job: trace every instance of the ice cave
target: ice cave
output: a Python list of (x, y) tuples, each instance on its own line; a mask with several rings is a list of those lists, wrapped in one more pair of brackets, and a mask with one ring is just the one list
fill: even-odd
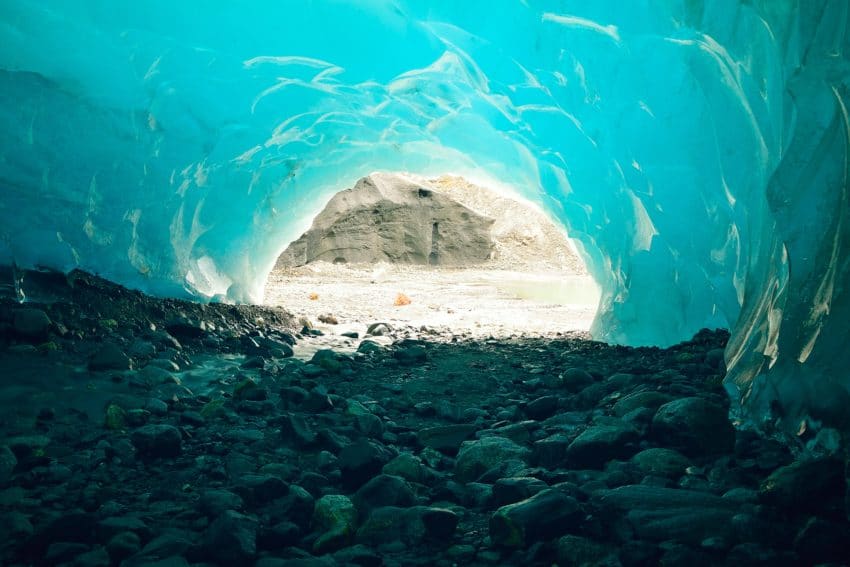
[[(269, 332), (224, 332), (227, 309), (262, 304), (266, 279), (286, 246), (299, 237), (332, 195), (373, 172), (404, 172), (425, 178), (449, 173), (521, 195), (563, 226), (601, 293), (590, 333), (595, 345), (651, 358), (668, 348), (697, 348), (708, 329), (728, 329), (728, 339), (704, 356), (676, 350), (676, 364), (723, 368), (711, 401), (725, 404), (738, 432), (792, 449), (811, 480), (820, 465), (844, 450), (850, 419), (850, 324), (850, 196), (847, 189), (850, 166), (850, 4), (845, 0), (314, 0), (236, 2), (61, 0), (4, 0), (0, 10), (0, 263), (49, 287), (51, 274), (89, 273), (123, 286), (117, 296), (70, 311), (68, 322), (88, 308), (99, 323), (61, 324), (57, 310), (36, 311), (23, 296), (0, 306), (0, 342), (10, 349), (3, 374), (41, 379), (17, 366), (31, 348), (45, 365), (71, 338), (113, 337), (87, 364), (98, 371), (171, 353), (173, 359), (141, 367), (148, 380), (188, 367), (207, 368), (180, 343), (248, 349), (245, 371), (269, 372), (258, 352), (286, 353), (292, 347)], [(401, 476), (340, 466), (346, 496), (311, 488), (312, 475), (288, 492), (256, 471), (233, 492), (202, 493), (205, 545), (172, 536), (155, 555), (142, 553), (158, 540), (132, 522), (99, 524), (89, 516), (111, 498), (83, 500), (65, 523), (20, 511), (0, 497), (0, 532), (26, 543), (1, 550), (9, 564), (140, 565), (179, 554), (184, 564), (379, 565), (371, 549), (388, 506), (433, 540), (449, 538), (435, 526), (458, 521), (452, 510), (399, 501)], [(452, 429), (420, 443), (440, 453), (445, 437), (462, 438), (454, 473), (462, 484), (524, 495), (506, 498), (490, 520), (490, 538), (516, 554), (508, 557), (467, 541), (433, 564), (568, 564), (601, 564), (603, 536), (587, 525), (567, 534), (534, 522), (542, 510), (566, 526), (595, 498), (535, 487), (530, 469), (509, 479), (484, 473), (501, 461), (523, 460), (533, 445), (567, 434), (570, 454), (589, 469), (602, 467), (592, 451), (616, 444), (611, 460), (633, 456), (622, 449), (676, 436), (659, 424), (649, 441), (603, 419), (573, 438), (564, 402), (538, 400), (516, 411), (564, 421), (545, 438), (479, 435), (484, 423), (505, 425), (517, 417), (503, 411), (457, 413)], [(847, 561), (845, 512), (815, 510), (780, 488), (786, 473), (770, 480), (764, 502), (810, 511), (806, 525), (786, 537), (796, 548), (759, 555), (739, 533), (715, 532), (743, 522), (726, 507), (730, 499), (745, 506), (748, 495), (676, 501), (711, 509), (706, 517), (636, 514), (634, 502), (656, 499), (669, 484), (649, 479), (633, 495), (609, 478), (602, 509), (629, 511), (635, 536), (628, 564), (695, 564), (691, 552), (718, 564), (798, 564)], [(128, 434), (138, 454), (177, 458), (191, 436), (185, 432), (213, 416), (181, 406), (183, 434), (169, 424), (141, 422), (140, 412), (168, 421), (183, 394), (171, 392), (165, 404), (131, 408), (109, 401), (105, 421)], [(26, 476), (25, 487), (65, 471), (40, 439), (18, 433), (16, 442), (0, 440), (0, 486)], [(305, 402), (319, 415), (333, 396), (316, 376), (348, 367), (320, 350), (298, 384), (285, 386), (287, 411)], [(326, 446), (325, 473), (352, 455), (316, 424), (289, 413), (273, 422), (304, 447)], [(234, 366), (238, 388), (220, 400), (208, 390), (203, 407), (236, 403), (254, 420), (267, 397)], [(349, 399), (345, 415), (389, 445), (406, 438), (373, 416), (371, 401)], [(249, 515), (256, 503), (281, 497), (293, 511), (305, 500), (317, 500), (306, 521)], [(158, 336), (153, 351), (126, 334), (116, 306), (130, 302), (141, 314), (146, 298), (161, 298), (129, 329)], [(408, 337), (391, 362), (402, 366), (425, 361), (424, 348)], [(558, 378), (601, 390), (601, 374), (571, 368)], [(313, 550), (274, 562), (272, 539)], [(99, 546), (76, 534), (80, 527), (128, 539)], [(839, 482), (829, 475), (809, 496), (843, 504), (844, 494), (823, 498)], [(546, 363), (520, 367), (548, 389)], [(419, 416), (444, 416), (433, 398), (416, 405)], [(472, 468), (477, 442), (499, 456)], [(68, 276), (70, 295), (100, 289), (84, 275), (75, 288)], [(673, 382), (672, 396), (690, 395), (671, 373), (645, 371)], [(183, 305), (179, 322), (155, 323), (173, 305)], [(632, 362), (605, 380), (642, 375)], [(598, 394), (608, 418), (620, 394)], [(225, 540), (218, 559), (196, 551)], [(660, 537), (668, 520), (690, 526)], [(636, 541), (655, 541), (642, 563)], [(565, 474), (546, 478), (548, 485), (579, 481)], [(423, 467), (441, 470), (424, 455), (410, 457)], [(354, 469), (372, 481), (346, 485)], [(222, 479), (243, 465), (228, 457)], [(390, 460), (369, 441), (372, 460)], [(652, 422), (678, 410), (662, 405)], [(673, 485), (697, 493), (696, 480)], [(412, 527), (396, 539), (412, 546)], [(410, 468), (396, 454), (394, 471)], [(721, 438), (727, 423), (711, 422)], [(809, 542), (829, 542), (817, 554)], [(226, 442), (250, 445), (247, 435)], [(122, 455), (118, 440), (107, 455)], [(579, 365), (566, 354), (557, 363)]]

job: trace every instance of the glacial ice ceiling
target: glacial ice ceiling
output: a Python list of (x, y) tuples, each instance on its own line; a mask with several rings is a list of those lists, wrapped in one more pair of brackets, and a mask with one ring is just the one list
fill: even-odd
[(631, 0), (588, 2), (576, 0), (311, 0), (235, 2), (5, 0), (0, 12), (0, 260), (65, 269), (78, 266), (155, 294), (257, 300), (276, 256), (331, 194), (373, 170), (403, 170), (422, 174), (457, 173), (514, 187), (559, 218), (578, 242), (603, 294), (593, 336), (613, 343), (667, 345), (690, 337), (701, 327), (731, 327), (729, 388), (749, 416), (795, 428), (803, 417), (839, 423), (848, 404), (848, 218), (848, 2), (844, 0)]

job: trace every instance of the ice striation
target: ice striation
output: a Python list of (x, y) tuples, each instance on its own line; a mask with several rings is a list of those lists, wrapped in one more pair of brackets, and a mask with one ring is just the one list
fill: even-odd
[(246, 3), (154, 0), (133, 3), (6, 0), (0, 7), (0, 260), (65, 269), (78, 266), (155, 294), (256, 301), (278, 253), (305, 229), (333, 192), (376, 169), (434, 175), (450, 172), (514, 188), (564, 222), (604, 292), (592, 333), (600, 340), (636, 345), (667, 345), (688, 338), (701, 327), (730, 327), (728, 391), (740, 402), (742, 418), (795, 431), (803, 419), (844, 427), (850, 403), (847, 350), (850, 314), (848, 283), (848, 11), (847, 0), (801, 0), (443, 1), (385, 0)]

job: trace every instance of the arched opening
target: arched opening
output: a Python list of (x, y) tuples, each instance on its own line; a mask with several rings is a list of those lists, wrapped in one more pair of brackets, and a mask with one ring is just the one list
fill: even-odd
[(309, 229), (285, 248), (268, 278), (265, 304), (285, 307), (303, 320), (306, 335), (319, 334), (333, 347), (355, 348), (373, 323), (385, 323), (398, 336), (450, 341), (464, 338), (551, 337), (567, 333), (583, 333), (589, 329), (599, 301), (599, 290), (564, 228), (529, 201), (454, 175), (427, 177), (407, 174), (373, 173), (334, 195), (313, 220)]

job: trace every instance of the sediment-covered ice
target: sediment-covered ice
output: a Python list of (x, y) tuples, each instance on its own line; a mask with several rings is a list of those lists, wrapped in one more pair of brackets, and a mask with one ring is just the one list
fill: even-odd
[(65, 269), (78, 266), (156, 294), (256, 300), (278, 253), (303, 230), (333, 192), (376, 169), (429, 175), (452, 172), (513, 187), (560, 218), (577, 241), (604, 293), (593, 332), (601, 341), (665, 345), (688, 338), (701, 327), (731, 326), (729, 389), (749, 415), (764, 424), (780, 416), (791, 430), (807, 415), (817, 420), (839, 421), (848, 405), (848, 204), (848, 3), (844, 0), (795, 0), (449, 1), (167, 2), (43, 1), (6, 0), (0, 11), (0, 259)]

